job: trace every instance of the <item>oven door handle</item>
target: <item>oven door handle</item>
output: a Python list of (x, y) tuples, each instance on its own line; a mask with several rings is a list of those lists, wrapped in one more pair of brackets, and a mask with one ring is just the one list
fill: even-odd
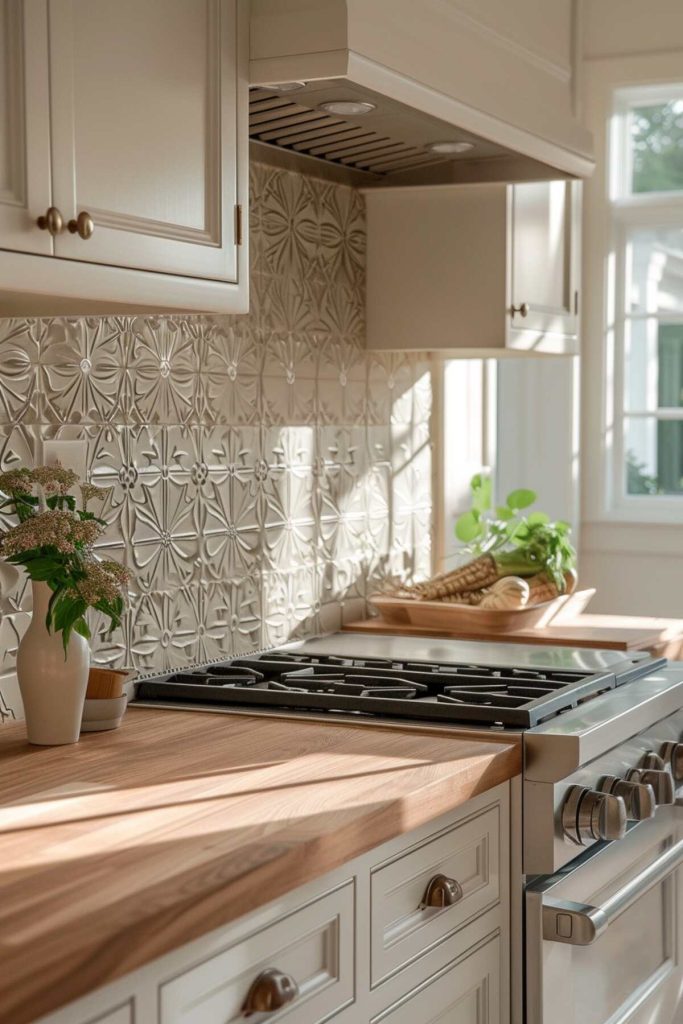
[(622, 914), (640, 898), (663, 881), (683, 863), (683, 839), (668, 849), (655, 861), (599, 906), (548, 898), (543, 901), (542, 923), (544, 940), (583, 946), (591, 944)]

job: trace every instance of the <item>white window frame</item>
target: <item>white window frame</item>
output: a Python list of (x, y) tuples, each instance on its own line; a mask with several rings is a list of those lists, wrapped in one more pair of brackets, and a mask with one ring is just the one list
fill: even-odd
[[(624, 355), (626, 267), (626, 238), (632, 227), (683, 226), (683, 194), (668, 192), (631, 194), (631, 158), (626, 119), (631, 107), (683, 97), (683, 78), (679, 61), (659, 54), (649, 58), (633, 58), (588, 62), (586, 85), (587, 118), (596, 138), (597, 170), (586, 191), (584, 280), (587, 300), (584, 327), (584, 370), (583, 451), (584, 517), (585, 522), (658, 523), (683, 526), (683, 496), (626, 495), (624, 448)], [(683, 418), (683, 414), (666, 413), (659, 418)], [(678, 317), (666, 315), (667, 322), (678, 322)]]

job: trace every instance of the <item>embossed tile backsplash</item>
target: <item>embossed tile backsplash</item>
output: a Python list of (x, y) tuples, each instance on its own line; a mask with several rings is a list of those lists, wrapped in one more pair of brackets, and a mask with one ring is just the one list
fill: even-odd
[[(109, 640), (95, 621), (94, 655), (98, 661), (148, 672), (215, 659), (333, 628), (364, 613), (366, 597), (388, 574), (408, 577), (429, 572), (431, 515), (429, 427), (431, 382), (428, 364), (415, 356), (364, 352), (364, 222), (362, 200), (353, 190), (254, 164), (251, 183), (251, 312), (243, 317), (166, 316), (0, 320), (0, 459), (3, 467), (33, 462), (41, 438), (85, 438), (91, 480), (110, 488), (104, 512), (109, 525), (103, 543), (110, 554), (129, 565), (135, 578), (123, 627)], [(16, 645), (29, 620), (29, 590), (11, 567), (0, 564), (0, 721), (20, 713), (13, 670)]]

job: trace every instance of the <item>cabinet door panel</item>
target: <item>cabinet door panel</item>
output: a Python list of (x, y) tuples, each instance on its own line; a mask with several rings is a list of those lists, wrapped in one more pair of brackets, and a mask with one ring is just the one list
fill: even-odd
[[(255, 980), (267, 969), (275, 969), (290, 976), (298, 985), (298, 995), (271, 1018), (291, 1024), (320, 1024), (352, 1002), (354, 997), (354, 973), (353, 960), (355, 895), (353, 882), (337, 888), (163, 983), (159, 990), (160, 1024), (238, 1024), (248, 1015), (243, 1012), (244, 1001)], [(267, 1015), (256, 1012), (255, 1017), (263, 1019)]]
[(530, 306), (527, 316), (514, 311), (511, 322), (514, 329), (572, 335), (576, 334), (576, 264), (578, 239), (575, 232), (575, 189), (570, 181), (552, 181), (528, 183), (512, 186), (510, 241), (510, 298), (512, 307)]
[(499, 1024), (508, 1017), (503, 1014), (499, 991), (500, 971), (500, 940), (496, 937), (452, 967), (442, 972), (415, 993), (401, 1002), (396, 1009), (381, 1017), (382, 1024), (462, 1024)]
[(233, 208), (236, 201), (236, 117), (237, 35), (236, 0), (50, 0), (51, 91), (53, 134), (54, 191), (69, 219), (87, 210), (96, 227), (87, 241), (67, 231), (58, 237), (55, 250), (59, 257), (232, 281), (237, 280)]
[(0, 249), (46, 254), (53, 252), (52, 236), (38, 228), (35, 220), (51, 206), (48, 106), (47, 0), (0, 0)]

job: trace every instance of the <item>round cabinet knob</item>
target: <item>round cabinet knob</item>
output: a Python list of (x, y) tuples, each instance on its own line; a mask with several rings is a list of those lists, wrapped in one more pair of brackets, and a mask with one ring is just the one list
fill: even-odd
[(252, 983), (242, 1007), (242, 1015), (247, 1017), (254, 1013), (271, 1013), (292, 1002), (300, 993), (296, 982), (291, 976), (275, 968), (270, 968), (263, 971)]
[(603, 792), (590, 790), (580, 786), (573, 786), (568, 790), (562, 810), (562, 827), (567, 838), (578, 845), (597, 840), (616, 840), (624, 837), (626, 829), (627, 816), (625, 803), (621, 796)]
[(654, 816), (656, 809), (655, 794), (652, 785), (623, 780), (614, 776), (606, 776), (601, 782), (599, 788), (602, 792), (610, 793), (623, 799), (626, 810), (627, 820), (638, 821), (646, 820)]
[(444, 908), (455, 904), (463, 898), (463, 889), (459, 882), (442, 874), (437, 874), (431, 879), (426, 888), (422, 903), (422, 907)]
[(527, 302), (523, 302), (518, 306), (512, 305), (510, 311), (513, 316), (517, 314), (521, 315), (521, 317), (526, 318), (530, 311), (530, 306)]
[(75, 234), (77, 233), (81, 239), (88, 240), (93, 234), (95, 226), (93, 219), (89, 213), (85, 211), (80, 211), (76, 219), (70, 219), (67, 226), (70, 233)]
[(657, 769), (638, 768), (629, 770), (626, 777), (627, 781), (651, 786), (654, 792), (655, 800), (657, 805), (672, 805), (675, 801), (675, 791), (673, 778), (669, 771)]
[(661, 757), (667, 765), (670, 765), (674, 780), (678, 783), (683, 782), (683, 743), (665, 742), (662, 746), (660, 752)]
[(59, 234), (63, 231), (64, 225), (62, 214), (58, 208), (50, 206), (44, 215), (38, 217), (36, 222), (39, 229), (48, 231), (53, 237)]

